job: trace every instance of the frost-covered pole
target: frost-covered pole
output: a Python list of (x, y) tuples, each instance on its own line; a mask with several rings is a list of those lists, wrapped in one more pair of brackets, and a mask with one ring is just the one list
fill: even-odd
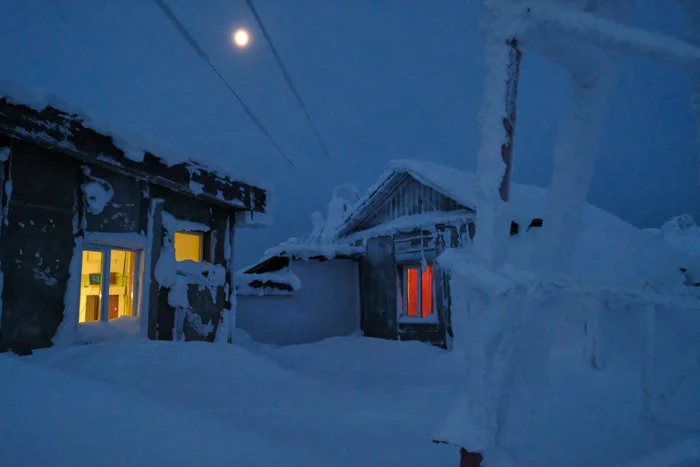
[(503, 120), (503, 125), (505, 132), (505, 140), (501, 147), (501, 153), (502, 159), (505, 165), (505, 170), (499, 190), (501, 201), (508, 202), (510, 197), (510, 181), (512, 169), (514, 136), (514, 132), (517, 113), (516, 111), (520, 64), (522, 54), (519, 47), (519, 43), (517, 39), (513, 38), (507, 42), (509, 50), (509, 61), (507, 70), (506, 85), (505, 110), (505, 117)]
[(541, 251), (542, 263), (550, 272), (564, 274), (569, 273), (580, 226), (581, 216), (596, 163), (599, 146), (609, 108), (608, 104), (616, 82), (617, 72), (613, 57), (606, 51), (575, 39), (561, 38), (556, 42), (552, 41), (543, 48), (544, 52), (570, 71), (572, 84), (569, 108), (561, 121), (554, 153), (554, 168), (548, 194), (547, 213)]
[(482, 24), (485, 43), (485, 57), (486, 75), (483, 101), (480, 113), (481, 135), (481, 144), (477, 157), (478, 226), (475, 240), (476, 248), (486, 266), (496, 268), (502, 263), (505, 256), (505, 241), (508, 235), (509, 219), (507, 205), (513, 156), (513, 144), (516, 113), (517, 90), (521, 57), (520, 44), (518, 39), (519, 10), (508, 1), (488, 0), (484, 4), (484, 18)]

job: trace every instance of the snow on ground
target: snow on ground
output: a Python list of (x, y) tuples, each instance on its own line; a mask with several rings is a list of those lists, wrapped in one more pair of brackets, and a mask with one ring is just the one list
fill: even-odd
[[(431, 443), (463, 387), (456, 354), (416, 342), (395, 342), (356, 336), (330, 339), (313, 344), (279, 347), (258, 344), (236, 334), (237, 345), (164, 342), (130, 339), (42, 350), (27, 358), (0, 354), (0, 466), (69, 465), (73, 467), (98, 465), (377, 466), (452, 466), (458, 463), (455, 447)], [(551, 353), (544, 392), (528, 403), (526, 424), (516, 423), (504, 434), (506, 443), (523, 465), (617, 465), (647, 451), (640, 411), (640, 338), (629, 312), (619, 312), (614, 320), (626, 326), (613, 326), (615, 347), (608, 352), (604, 370), (593, 370), (582, 361), (580, 336), (562, 337)], [(657, 430), (657, 448), (685, 439), (689, 432), (672, 427), (696, 425), (700, 419), (700, 404), (693, 395), (700, 385), (696, 344), (698, 318), (682, 314), (666, 322), (673, 328), (659, 327), (659, 369), (672, 378), (658, 376), (657, 383), (669, 397), (659, 405), (668, 418)]]
[[(431, 443), (431, 433), (450, 408), (459, 385), (454, 374), (451, 354), (424, 344), (391, 342), (357, 337), (330, 339), (321, 343), (277, 348), (253, 344), (241, 346), (125, 340), (41, 351), (23, 359), (0, 356), (0, 376), (5, 381), (12, 380), (9, 389), (0, 400), (0, 465), (27, 466), (46, 465), (51, 456), (51, 465), (162, 465), (167, 456), (183, 465), (275, 465), (420, 466), (453, 465), (458, 457), (453, 447)], [(34, 452), (28, 446), (47, 446)], [(135, 458), (144, 459), (143, 464), (131, 463)]]
[(297, 466), (314, 465), (317, 459), (312, 454), (294, 455), (293, 447), (274, 445), (269, 440), (249, 430), (210, 413), (203, 412), (185, 404), (175, 404), (122, 387), (73, 376), (59, 370), (32, 365), (29, 360), (0, 355), (0, 373), (3, 381), (0, 402), (0, 465), (19, 467), (60, 466), (82, 467), (93, 466), (155, 466), (282, 465)]

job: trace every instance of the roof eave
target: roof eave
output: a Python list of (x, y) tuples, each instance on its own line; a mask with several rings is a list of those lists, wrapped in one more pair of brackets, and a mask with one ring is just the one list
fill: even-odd
[(201, 199), (232, 211), (249, 211), (264, 213), (267, 209), (267, 193), (265, 189), (237, 181), (208, 170), (198, 162), (190, 160), (169, 166), (160, 158), (146, 151), (142, 162), (127, 158), (125, 152), (115, 144), (113, 138), (102, 134), (84, 125), (81, 117), (50, 107), (38, 111), (22, 104), (15, 104), (3, 96), (0, 100), (0, 132), (12, 138), (48, 148), (100, 167), (139, 179), (145, 179), (152, 183), (195, 198)]

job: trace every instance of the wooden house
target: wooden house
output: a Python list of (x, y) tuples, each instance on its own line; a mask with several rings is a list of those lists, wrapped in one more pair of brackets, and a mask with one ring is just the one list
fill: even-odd
[[(449, 278), (436, 259), (446, 250), (469, 244), (476, 231), (476, 219), (473, 174), (427, 162), (404, 160), (392, 162), (391, 168), (367, 194), (347, 208), (327, 239), (283, 245), (269, 251), (261, 261), (243, 270), (238, 277), (239, 296), (237, 326), (249, 332), (254, 339), (280, 344), (307, 342), (312, 333), (314, 340), (361, 331), (365, 336), (398, 340), (418, 340), (449, 348), (452, 335)], [(341, 332), (332, 324), (341, 319), (353, 320), (356, 315), (355, 328), (343, 327)], [(522, 221), (528, 227), (540, 225), (526, 216)], [(519, 223), (512, 222), (511, 233), (519, 232)]]
[(447, 348), (451, 337), (450, 295), (448, 278), (437, 262), (437, 258), (445, 249), (463, 246), (475, 235), (476, 219), (470, 174), (428, 162), (404, 160), (393, 162), (390, 170), (380, 180), (346, 215), (336, 234), (336, 241), (362, 248), (362, 258), (360, 262), (361, 329), (366, 336), (390, 339), (426, 341)]
[(232, 306), (233, 246), (235, 228), (263, 222), (268, 206), (267, 190), (209, 169), (193, 160), (169, 160), (167, 154), (156, 155), (129, 145), (116, 137), (100, 131), (96, 124), (43, 97), (6, 83), (0, 83), (0, 180), (2, 199), (0, 214), (0, 252), (2, 299), (0, 310), (0, 349), (26, 352), (62, 341), (82, 340), (91, 330), (126, 324), (152, 339), (213, 340), (215, 336), (228, 337), (227, 317)]

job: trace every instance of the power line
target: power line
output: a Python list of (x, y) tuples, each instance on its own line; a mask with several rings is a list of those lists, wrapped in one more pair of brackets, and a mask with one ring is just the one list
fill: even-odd
[(263, 35), (266, 40), (287, 84), (305, 115), (312, 128), (325, 156), (333, 166), (334, 163), (317, 127), (308, 110), (304, 102), (292, 81), (291, 77), (276, 48), (252, 0), (246, 0), (247, 5), (251, 11)]
[(219, 71), (199, 44), (178, 19), (174, 13), (166, 3), (165, 0), (154, 0), (165, 15), (199, 56), (208, 63), (208, 64), (234, 97), (240, 104), (249, 118), (267, 138), (294, 169), (297, 167), (273, 138), (262, 122), (246, 104)]

